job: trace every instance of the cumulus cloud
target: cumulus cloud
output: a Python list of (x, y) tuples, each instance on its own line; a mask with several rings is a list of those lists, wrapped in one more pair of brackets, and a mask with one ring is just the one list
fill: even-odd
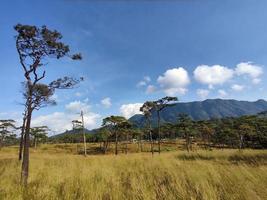
[(88, 112), (90, 108), (90, 105), (85, 102), (78, 101), (75, 101), (71, 102), (65, 106), (66, 110), (73, 113), (82, 112), (80, 111)]
[(206, 99), (209, 94), (210, 91), (205, 89), (198, 89), (197, 91), (197, 95), (202, 99)]
[(140, 107), (144, 104), (140, 103), (135, 103), (131, 104), (124, 104), (120, 107), (120, 111), (121, 115), (128, 119), (129, 118), (134, 115), (137, 114), (141, 114), (140, 109)]
[(256, 78), (263, 74), (263, 70), (261, 66), (256, 65), (251, 62), (244, 62), (237, 64), (236, 69), (236, 71), (237, 75), (247, 75), (251, 77), (252, 78)]
[(142, 80), (137, 83), (137, 87), (142, 87), (147, 85), (151, 80), (152, 79), (148, 76), (145, 76)]
[(152, 85), (148, 85), (146, 89), (146, 94), (150, 94), (155, 92), (156, 91), (156, 87)]
[[(55, 112), (53, 113), (36, 117), (32, 120), (32, 126), (41, 126), (45, 125), (49, 127), (49, 129), (56, 133), (61, 133), (65, 131), (65, 130), (69, 130), (72, 129), (72, 125), (71, 121), (75, 119), (79, 119), (80, 115), (79, 114), (60, 112)], [(97, 124), (97, 120), (101, 117), (97, 114), (92, 112), (85, 112), (84, 115), (85, 128), (90, 129), (96, 128), (99, 124)]]
[(228, 94), (225, 90), (219, 89), (221, 90), (218, 90), (219, 97), (221, 97), (222, 98), (227, 96)]
[(108, 97), (106, 98), (105, 98), (101, 100), (101, 104), (106, 108), (110, 108), (112, 104), (111, 101), (112, 100)]
[(219, 65), (207, 66), (209, 65), (199, 65), (194, 71), (194, 78), (199, 82), (203, 84), (208, 84), (211, 89), (212, 87), (212, 85), (222, 84), (229, 80), (233, 77), (235, 71), (227, 67)]
[(90, 105), (86, 102), (77, 101), (73, 101), (65, 105), (65, 111), (58, 112), (54, 112), (49, 114), (43, 115), (38, 116), (33, 118), (32, 122), (32, 126), (41, 126), (45, 125), (49, 127), (53, 132), (57, 133), (61, 133), (65, 131), (66, 130), (70, 130), (72, 127), (71, 121), (76, 119), (79, 120), (81, 119), (80, 112), (83, 111), (84, 113), (84, 118), (85, 126), (87, 129), (91, 129), (95, 128), (99, 126), (99, 120), (101, 116), (98, 114), (90, 111)]
[(237, 91), (241, 91), (245, 88), (244, 87), (243, 85), (235, 84), (231, 86), (232, 90)]
[(185, 87), (190, 83), (190, 79), (189, 76), (187, 72), (183, 67), (178, 67), (180, 68), (175, 68), (167, 70), (163, 75), (158, 77), (157, 81), (160, 85), (160, 86), (166, 94), (172, 96), (178, 94), (184, 94), (187, 92), (187, 88)]
[(252, 62), (244, 62), (237, 64), (237, 65), (235, 70), (237, 75), (245, 75), (251, 78), (251, 80), (253, 84), (257, 84), (261, 82), (261, 79), (259, 77), (263, 74), (263, 70), (261, 66), (253, 64)]

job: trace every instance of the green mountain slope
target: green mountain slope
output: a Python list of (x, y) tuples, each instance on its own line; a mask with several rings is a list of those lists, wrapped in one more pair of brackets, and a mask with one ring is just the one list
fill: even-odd
[[(263, 100), (259, 100), (254, 102), (233, 100), (213, 99), (209, 99), (204, 101), (199, 101), (184, 103), (178, 103), (174, 106), (168, 107), (161, 112), (161, 119), (162, 123), (168, 122), (172, 123), (176, 122), (179, 114), (184, 113), (188, 114), (193, 120), (206, 120), (215, 118), (234, 117), (239, 117), (243, 115), (253, 115), (267, 110), (267, 101)], [(145, 122), (144, 116), (139, 114), (132, 116), (129, 120), (134, 124), (139, 127), (144, 126)], [(155, 126), (156, 124), (156, 113), (152, 111), (152, 125)]]

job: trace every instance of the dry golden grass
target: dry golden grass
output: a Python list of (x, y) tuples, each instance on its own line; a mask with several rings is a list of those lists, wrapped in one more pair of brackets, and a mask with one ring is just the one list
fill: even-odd
[(31, 152), (29, 185), (27, 190), (21, 188), (19, 183), (20, 177), (20, 163), (17, 161), (16, 148), (5, 148), (0, 151), (0, 199), (16, 200), (17, 199), (36, 199), (40, 200), (53, 199), (64, 199), (68, 200), (89, 199), (95, 200), (100, 199), (116, 199), (120, 200), (143, 199), (203, 199), (207, 200), (220, 199), (230, 200), (235, 199), (255, 200), (260, 199), (267, 200), (267, 152), (263, 150), (245, 150), (241, 152), (237, 150), (219, 150), (207, 151), (201, 150), (190, 153), (183, 151), (179, 151), (165, 152), (160, 155), (156, 154), (153, 158), (150, 153), (138, 153), (114, 155), (91, 155), (86, 157), (72, 153), (77, 147), (73, 145), (66, 145), (66, 149), (53, 145), (45, 145)]

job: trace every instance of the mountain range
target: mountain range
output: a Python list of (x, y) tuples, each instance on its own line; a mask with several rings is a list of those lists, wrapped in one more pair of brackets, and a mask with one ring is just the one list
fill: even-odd
[[(261, 99), (254, 102), (233, 100), (233, 99), (228, 100), (224, 99), (206, 99), (208, 100), (200, 101), (188, 102), (184, 103), (182, 102), (166, 108), (162, 110), (160, 114), (161, 118), (161, 123), (167, 123), (165, 122), (173, 123), (177, 122), (178, 114), (183, 113), (187, 114), (194, 120), (207, 120), (216, 118), (235, 117), (239, 117), (245, 115), (253, 115), (262, 112), (267, 111), (267, 101)], [(145, 117), (140, 114), (136, 114), (128, 120), (138, 127), (143, 127), (145, 124)], [(156, 121), (157, 119), (155, 111), (152, 111), (152, 126), (156, 126)]]

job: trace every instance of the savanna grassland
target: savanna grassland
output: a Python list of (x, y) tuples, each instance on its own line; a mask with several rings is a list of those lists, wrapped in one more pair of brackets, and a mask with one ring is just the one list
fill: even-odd
[(248, 200), (267, 199), (267, 151), (263, 150), (243, 150), (241, 151), (232, 149), (216, 150), (199, 150), (189, 153), (181, 150), (162, 152), (159, 156), (156, 152), (153, 158), (150, 153), (138, 153), (120, 154), (116, 156), (112, 154), (104, 155), (89, 155), (86, 157), (75, 153), (76, 145), (69, 144), (55, 145), (42, 145), (35, 150), (31, 148), (30, 169), (29, 183), (27, 189), (20, 187), (20, 175), (21, 165), (17, 158), (17, 147), (7, 147), (0, 150), (0, 199), (16, 200), (19, 199), (39, 199), (43, 200), (50, 199), (66, 199), (70, 200), (87, 199), (124, 199), (206, 199), (210, 200), (215, 199), (242, 199)]

